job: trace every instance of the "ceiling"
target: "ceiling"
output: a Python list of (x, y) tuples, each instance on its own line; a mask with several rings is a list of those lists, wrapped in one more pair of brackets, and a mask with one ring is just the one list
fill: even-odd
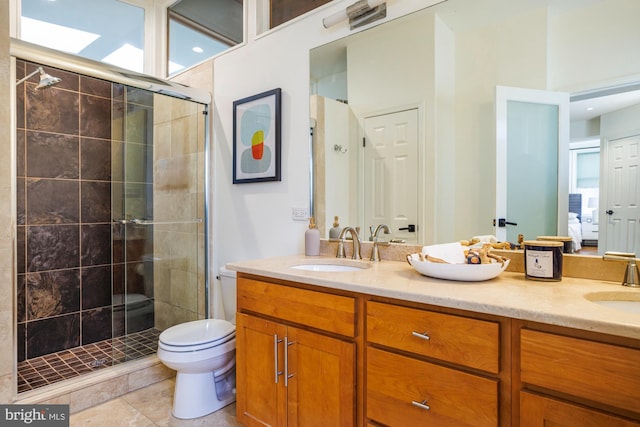
[(610, 93), (605, 90), (600, 91), (583, 95), (575, 95), (571, 97), (571, 121), (583, 121), (593, 119), (607, 113), (615, 111), (634, 105), (640, 104), (640, 85), (636, 84), (635, 85), (623, 86), (613, 89)]

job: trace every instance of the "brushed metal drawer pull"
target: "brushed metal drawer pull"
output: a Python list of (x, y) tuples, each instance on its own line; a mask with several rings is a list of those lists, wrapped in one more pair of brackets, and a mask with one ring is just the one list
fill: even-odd
[(296, 343), (294, 342), (296, 341), (288, 341), (288, 337), (286, 335), (284, 338), (284, 346), (285, 350), (284, 357), (284, 362), (285, 368), (284, 375), (285, 387), (288, 387), (288, 380), (294, 376), (294, 374), (289, 374), (289, 369), (288, 354), (289, 352), (288, 347)]
[(430, 340), (430, 339), (429, 335), (425, 332), (426, 333), (420, 333), (413, 331), (412, 334), (413, 336), (426, 340)]
[(427, 399), (426, 399), (421, 402), (413, 401), (411, 402), (413, 406), (415, 406), (428, 411), (430, 410), (430, 406), (426, 405)]
[(278, 381), (278, 376), (283, 374), (283, 372), (279, 371), (278, 360), (278, 344), (282, 342), (284, 340), (278, 339), (278, 334), (274, 334), (274, 362), (275, 382), (277, 385)]

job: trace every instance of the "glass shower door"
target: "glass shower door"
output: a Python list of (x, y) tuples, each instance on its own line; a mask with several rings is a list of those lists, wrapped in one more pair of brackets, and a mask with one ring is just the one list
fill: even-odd
[(155, 353), (159, 332), (172, 325), (206, 316), (205, 296), (204, 211), (204, 161), (205, 133), (203, 105), (134, 88), (125, 88), (120, 108), (122, 119), (114, 118), (114, 125), (122, 130), (122, 141), (114, 151), (114, 174), (122, 179), (117, 185), (114, 181), (113, 202), (115, 212), (120, 212), (119, 233), (114, 233), (113, 301), (113, 333), (116, 358), (129, 360)]

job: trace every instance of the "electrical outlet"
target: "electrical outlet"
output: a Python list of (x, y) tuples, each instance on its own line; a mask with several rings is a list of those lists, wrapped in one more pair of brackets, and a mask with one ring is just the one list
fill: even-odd
[(292, 219), (296, 221), (307, 221), (309, 217), (309, 212), (307, 208), (294, 208), (296, 207), (292, 208)]

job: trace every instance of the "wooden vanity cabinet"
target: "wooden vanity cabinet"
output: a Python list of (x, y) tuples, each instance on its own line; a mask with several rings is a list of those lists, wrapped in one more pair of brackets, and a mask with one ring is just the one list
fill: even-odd
[(505, 346), (509, 345), (508, 322), (503, 319), (487, 320), (475, 318), (465, 312), (461, 315), (420, 307), (407, 307), (395, 303), (368, 301), (366, 308), (366, 415), (371, 421), (388, 426), (405, 426), (410, 425), (472, 427), (510, 425), (510, 390), (508, 357), (502, 357), (501, 340)]
[(614, 427), (640, 427), (640, 340), (491, 315), (336, 290), (239, 273), (237, 282), (238, 306), (236, 334), (237, 420), (245, 426), (426, 426)]
[(245, 426), (356, 426), (356, 389), (355, 298), (259, 280), (238, 274), (238, 310), (236, 326), (237, 420)]
[(525, 427), (560, 426), (570, 427), (631, 426), (640, 426), (640, 343), (634, 340), (520, 321), (517, 329), (515, 371), (520, 384), (518, 396), (514, 396), (514, 401), (518, 398), (520, 426)]

